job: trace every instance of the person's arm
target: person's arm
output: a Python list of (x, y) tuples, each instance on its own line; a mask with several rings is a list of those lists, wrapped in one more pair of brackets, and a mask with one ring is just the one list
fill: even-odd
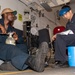
[(53, 35), (52, 39), (51, 37), (51, 42), (55, 40), (57, 35), (56, 33), (55, 35)]
[(0, 43), (5, 43), (7, 37), (5, 28), (4, 28), (2, 24), (0, 24)]
[(0, 23), (0, 30), (2, 34), (6, 34), (6, 30)]

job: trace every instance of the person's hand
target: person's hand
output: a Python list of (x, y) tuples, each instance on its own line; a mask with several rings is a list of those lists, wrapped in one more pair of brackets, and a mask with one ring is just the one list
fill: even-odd
[(53, 35), (52, 39), (50, 40), (53, 41), (55, 40), (57, 35)]
[(2, 32), (2, 34), (6, 34), (6, 30), (0, 23), (0, 29)]
[(18, 34), (17, 36), (16, 32), (13, 32), (13, 37), (17, 42), (18, 38)]

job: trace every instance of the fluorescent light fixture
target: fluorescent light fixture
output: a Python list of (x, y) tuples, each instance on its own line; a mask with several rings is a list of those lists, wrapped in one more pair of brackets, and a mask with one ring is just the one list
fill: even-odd
[(66, 0), (61, 0), (64, 2)]
[(58, 5), (57, 1), (55, 0), (51, 0), (51, 1), (54, 5)]
[(36, 9), (39, 10), (43, 10), (42, 6), (41, 6), (35, 2), (32, 2), (29, 6), (36, 10)]
[(40, 3), (46, 3), (51, 2), (51, 0), (39, 0)]
[(46, 3), (41, 3), (41, 5), (44, 9), (45, 7), (45, 10), (49, 12), (52, 11), (51, 7)]

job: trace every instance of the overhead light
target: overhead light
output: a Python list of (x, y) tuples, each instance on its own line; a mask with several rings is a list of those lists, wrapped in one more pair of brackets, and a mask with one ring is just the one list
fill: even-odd
[(43, 10), (43, 9), (40, 5), (35, 2), (32, 2), (29, 6), (36, 10), (36, 9), (39, 10)]
[(50, 0), (39, 0), (40, 3), (50, 3), (52, 1)]
[(40, 4), (45, 10), (49, 12), (52, 11), (51, 7), (47, 4), (51, 2), (51, 0), (39, 0)]
[(58, 5), (57, 1), (55, 0), (51, 0), (51, 1), (54, 5)]
[(61, 0), (64, 2), (66, 0)]
[(52, 11), (51, 7), (46, 3), (41, 3), (41, 5), (44, 9), (45, 7), (45, 10), (49, 12)]

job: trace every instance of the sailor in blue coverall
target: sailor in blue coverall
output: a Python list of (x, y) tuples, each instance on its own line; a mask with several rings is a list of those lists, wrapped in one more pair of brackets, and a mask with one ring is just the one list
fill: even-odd
[[(25, 43), (24, 42), (24, 38), (23, 40), (22, 34), (19, 33), (20, 31), (14, 28), (11, 24), (10, 22), (7, 29), (6, 28), (6, 33), (10, 32), (14, 32), (12, 31), (16, 32), (17, 35), (18, 33), (18, 40), (16, 42), (16, 46), (8, 44), (5, 44), (5, 42), (8, 36), (6, 34), (2, 34), (2, 30), (0, 30), (0, 59), (4, 60), (5, 61), (11, 61), (12, 64), (17, 68), (21, 70), (26, 68), (27, 66), (28, 65), (23, 66), (23, 63), (25, 63), (25, 61), (28, 57), (29, 56), (28, 53), (27, 47)], [(4, 19), (5, 20), (3, 17), (1, 20), (0, 18), (0, 27), (2, 25), (4, 28), (4, 21), (5, 23)], [(19, 63), (16, 63), (17, 60)], [(4, 14), (6, 12), (5, 10)], [(20, 34), (20, 35), (19, 36), (19, 34)]]
[(53, 40), (55, 40), (55, 61), (56, 61), (54, 66), (52, 67), (68, 67), (68, 61), (67, 63), (68, 60), (66, 52), (67, 47), (70, 46), (75, 46), (75, 13), (74, 15), (70, 7), (70, 6), (64, 5), (66, 6), (63, 6), (59, 12), (59, 16), (62, 16), (68, 20), (68, 24), (67, 22), (65, 31), (69, 30), (72, 32), (67, 34), (68, 35), (62, 34), (60, 33), (53, 36), (52, 39)]
[[(1, 31), (0, 36), (0, 60), (3, 60), (8, 62), (9, 61), (13, 67), (14, 67), (19, 70), (24, 70), (29, 66), (34, 70), (38, 72), (43, 72), (44, 70), (45, 59), (48, 51), (49, 49), (48, 48), (48, 44), (45, 42), (44, 41), (41, 45), (40, 43), (39, 49), (36, 53), (36, 55), (29, 55), (27, 49), (27, 48), (23, 42), (23, 40), (22, 36), (16, 35), (20, 33), (17, 33), (18, 31), (12, 26), (12, 22), (14, 18), (15, 12), (16, 11), (14, 11), (9, 8), (5, 8), (2, 12), (1, 14), (2, 18), (0, 21), (0, 33)], [(7, 38), (6, 32), (7, 33), (11, 31), (12, 33), (13, 31), (16, 32), (14, 35), (13, 33), (13, 38), (14, 38), (16, 42), (16, 47), (15, 45), (5, 44), (5, 42)], [(3, 70), (3, 65), (4, 64), (0, 65), (0, 70)], [(6, 68), (8, 68), (7, 66)], [(5, 67), (4, 68), (5, 70)]]

